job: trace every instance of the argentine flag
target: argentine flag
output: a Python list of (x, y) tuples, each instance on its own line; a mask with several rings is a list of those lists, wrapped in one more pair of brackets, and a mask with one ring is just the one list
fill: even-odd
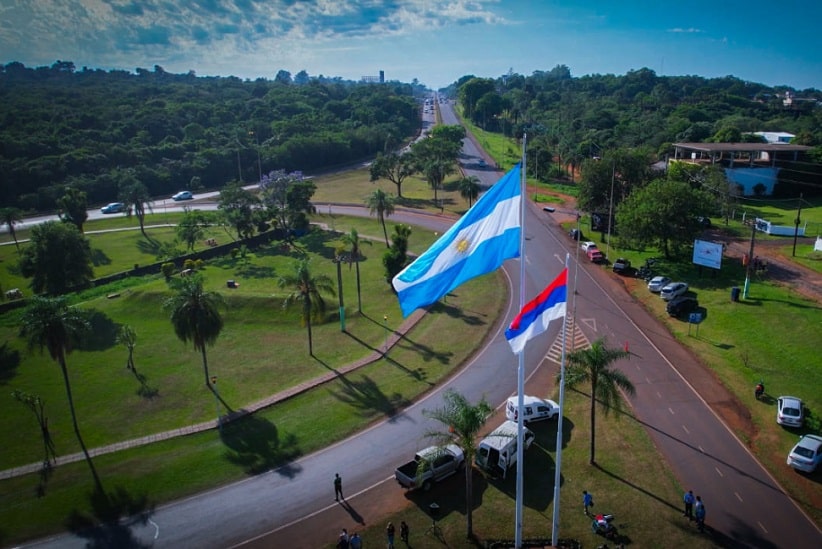
[(521, 220), (520, 211), (522, 206), (521, 169), (519, 163), (493, 185), (468, 212), (425, 252), (393, 278), (392, 283), (397, 293), (403, 316), (406, 317), (418, 308), (430, 305), (464, 282), (497, 269), (506, 259), (520, 257)]

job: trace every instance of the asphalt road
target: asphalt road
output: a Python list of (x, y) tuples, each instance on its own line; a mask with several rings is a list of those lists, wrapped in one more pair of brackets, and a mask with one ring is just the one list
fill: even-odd
[[(630, 298), (608, 272), (587, 263), (571, 267), (576, 295), (572, 300), (578, 327), (590, 341), (606, 335), (611, 342), (628, 342), (632, 356), (619, 364), (637, 387), (637, 395), (630, 400), (633, 416), (645, 426), (682, 486), (701, 494), (709, 510), (708, 533), (719, 547), (822, 547), (822, 532), (790, 499), (711, 409), (731, 397), (711, 382), (706, 382), (703, 368), (645, 310)], [(147, 524), (134, 524), (129, 532), (132, 541), (156, 547), (230, 547), (253, 539), (263, 546), (276, 546), (277, 535), (285, 529), (299, 529), (302, 522), (340, 508), (332, 499), (331, 480), (336, 472), (343, 474), (346, 497), (384, 488), (396, 465), (404, 462), (418, 449), (428, 444), (423, 432), (438, 425), (423, 417), (421, 411), (439, 406), (443, 389), (455, 388), (472, 401), (484, 396), (493, 404), (501, 403), (516, 390), (516, 361), (500, 329), (515, 315), (515, 306), (510, 304), (490, 341), (457, 375), (399, 414), (341, 442), (274, 471), (158, 508)], [(529, 299), (556, 276), (573, 244), (540, 209), (529, 204), (526, 217), (525, 292)], [(561, 327), (554, 323), (544, 335), (529, 343), (526, 352), (526, 377), (530, 377), (546, 359)], [(440, 232), (449, 222), (445, 219), (398, 211), (391, 220), (423, 225)], [(519, 260), (510, 260), (505, 267), (511, 281), (511, 304), (518, 303)], [(42, 547), (83, 547), (86, 540), (64, 536), (38, 544)], [(333, 539), (339, 528), (330, 525), (323, 539)], [(641, 470), (635, 477), (623, 480), (641, 485)], [(672, 501), (672, 515), (679, 512), (680, 501)], [(349, 510), (350, 517), (356, 521), (357, 510)], [(335, 207), (334, 213), (352, 213)]]

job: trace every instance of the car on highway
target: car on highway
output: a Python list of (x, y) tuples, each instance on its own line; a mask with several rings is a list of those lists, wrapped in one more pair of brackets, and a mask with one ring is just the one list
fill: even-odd
[(125, 211), (125, 207), (124, 203), (118, 202), (110, 203), (100, 209), (102, 214), (109, 214), (120, 213)]
[(666, 306), (666, 310), (669, 315), (673, 317), (681, 317), (697, 310), (699, 306), (698, 301), (695, 297), (687, 296), (677, 296), (669, 301)]
[(684, 282), (671, 282), (663, 287), (660, 292), (660, 297), (664, 300), (669, 301), (678, 296), (685, 294), (688, 290), (688, 284)]
[(582, 242), (580, 246), (582, 250), (586, 252), (590, 250), (591, 249), (595, 249), (597, 248), (597, 244), (595, 242), (591, 241), (584, 241), (586, 242)]
[(670, 278), (665, 276), (654, 276), (648, 283), (648, 290), (653, 293), (658, 293), (667, 285), (673, 281)]
[(193, 194), (189, 191), (180, 191), (171, 197), (174, 201), (178, 201), (189, 200), (193, 199)]
[(777, 423), (781, 425), (793, 427), (801, 427), (804, 419), (804, 407), (801, 399), (791, 396), (780, 396), (777, 400)]
[(789, 453), (787, 460), (787, 464), (796, 470), (808, 473), (813, 473), (822, 461), (822, 437), (810, 434), (802, 437)]

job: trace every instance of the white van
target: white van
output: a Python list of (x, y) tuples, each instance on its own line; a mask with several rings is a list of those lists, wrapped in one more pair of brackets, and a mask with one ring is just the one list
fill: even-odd
[[(517, 423), (509, 420), (493, 431), (480, 442), (475, 461), (478, 466), (494, 474), (501, 473), (504, 478), (509, 468), (516, 463), (517, 453)], [(534, 432), (523, 426), (524, 449), (528, 450), (535, 437)]]
[[(557, 403), (551, 400), (539, 398), (534, 396), (524, 395), (523, 398), (524, 423), (546, 419), (550, 419), (556, 417), (559, 411), (559, 407)], [(506, 419), (516, 422), (518, 418), (518, 395), (508, 398), (506, 405)]]

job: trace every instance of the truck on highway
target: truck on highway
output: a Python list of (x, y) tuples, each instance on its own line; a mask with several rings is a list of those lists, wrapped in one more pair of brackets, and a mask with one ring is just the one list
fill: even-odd
[(432, 446), (419, 451), (414, 457), (414, 459), (399, 467), (395, 471), (395, 478), (400, 485), (408, 489), (420, 488), (424, 491), (428, 491), (434, 482), (437, 482), (457, 472), (464, 464), (464, 455), (462, 451), (457, 445), (451, 444), (445, 446)]

